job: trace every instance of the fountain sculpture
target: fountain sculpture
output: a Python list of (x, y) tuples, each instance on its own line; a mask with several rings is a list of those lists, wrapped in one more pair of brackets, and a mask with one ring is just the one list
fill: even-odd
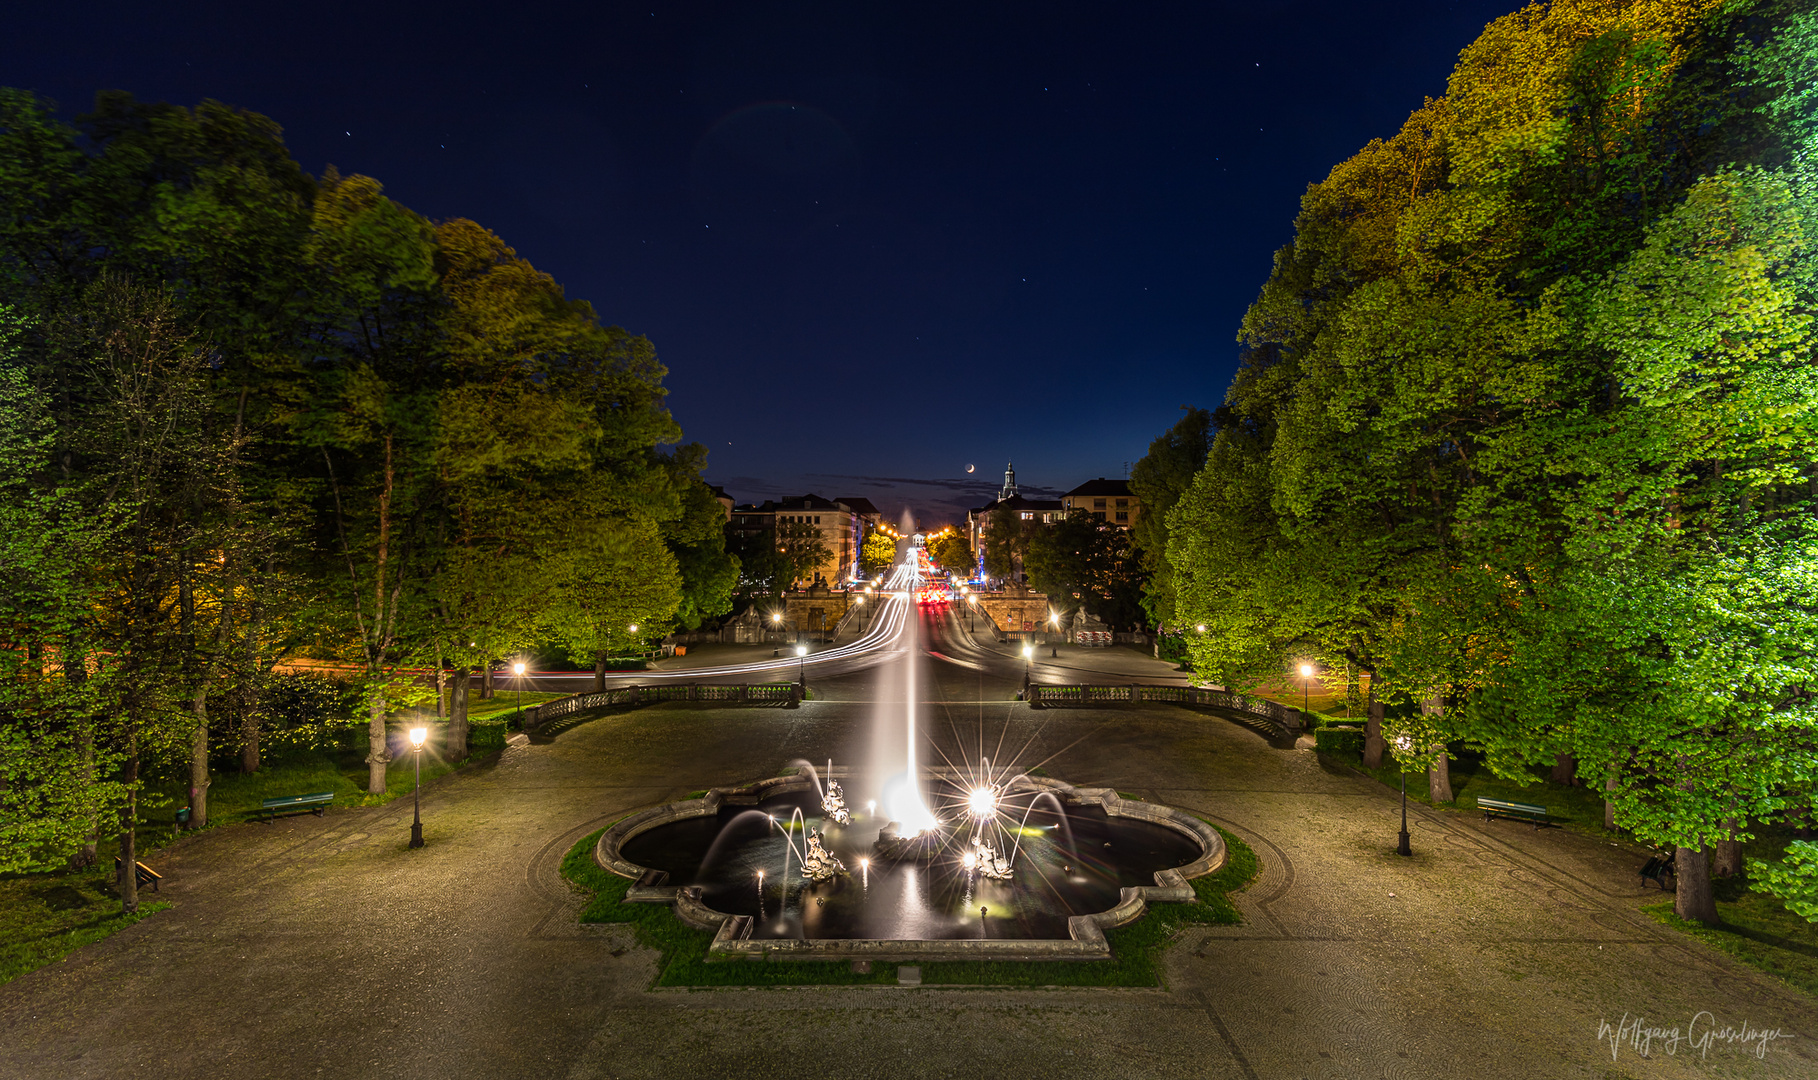
[(847, 872), (842, 861), (827, 851), (822, 844), (821, 835), (818, 831), (811, 831), (807, 838), (806, 851), (802, 859), (801, 872), (806, 879), (816, 882), (824, 882)]
[(826, 791), (821, 800), (821, 808), (827, 819), (842, 826), (850, 825), (851, 815), (845, 804), (841, 787), (837, 781), (829, 779)]

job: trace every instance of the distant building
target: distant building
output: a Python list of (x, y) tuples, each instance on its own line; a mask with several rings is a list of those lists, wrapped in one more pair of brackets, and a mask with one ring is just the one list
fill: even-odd
[(859, 551), (867, 526), (876, 526), (882, 515), (869, 500), (861, 497), (844, 497), (832, 500), (809, 494), (801, 496), (731, 507), (728, 520), (733, 531), (746, 535), (769, 533), (774, 536), (777, 526), (784, 524), (806, 524), (817, 528), (829, 552), (828, 559), (795, 584), (810, 585), (817, 575), (830, 585), (855, 580)]
[(1086, 512), (1098, 520), (1127, 529), (1133, 525), (1140, 514), (1140, 500), (1132, 495), (1127, 480), (1112, 480), (1101, 477), (1084, 483), (1065, 494), (1061, 501), (1066, 514), (1077, 510)]
[(1009, 510), (1021, 522), (1044, 525), (1051, 524), (1065, 513), (1061, 501), (1030, 499), (1014, 493), (1014, 472), (1007, 470), (1005, 490), (1013, 492), (1009, 496), (1000, 498), (968, 512), (966, 525), (967, 533), (979, 570), (982, 575), (986, 535), (989, 530), (991, 516), (1001, 508)]
[(709, 485), (710, 490), (718, 502), (722, 505), (725, 521), (730, 522), (735, 504), (735, 500), (721, 487), (716, 485)]

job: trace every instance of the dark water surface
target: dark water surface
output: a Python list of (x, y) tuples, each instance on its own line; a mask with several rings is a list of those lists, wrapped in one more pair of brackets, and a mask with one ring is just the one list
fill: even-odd
[[(630, 839), (621, 850), (628, 861), (669, 872), (671, 885), (702, 885), (704, 902), (718, 911), (755, 916), (754, 937), (921, 939), (962, 938), (1067, 938), (1067, 917), (1106, 910), (1118, 902), (1121, 887), (1153, 885), (1155, 871), (1184, 865), (1201, 856), (1199, 843), (1173, 829), (1124, 818), (1109, 818), (1097, 807), (1066, 806), (1064, 821), (1045, 798), (1021, 821), (1033, 794), (1020, 792), (1007, 797), (996, 828), (983, 833), (1003, 848), (1020, 839), (1012, 879), (998, 883), (966, 869), (961, 861), (976, 830), (970, 820), (951, 823), (942, 830), (948, 839), (942, 854), (930, 864), (892, 863), (872, 857), (872, 846), (886, 821), (857, 812), (845, 828), (823, 821), (813, 793), (784, 796), (757, 807), (724, 807), (717, 816), (665, 824)], [(823, 830), (823, 845), (846, 865), (848, 874), (820, 884), (803, 882), (798, 856), (790, 854), (784, 831), (803, 852), (807, 830)], [(787, 826), (798, 808), (804, 819)]]

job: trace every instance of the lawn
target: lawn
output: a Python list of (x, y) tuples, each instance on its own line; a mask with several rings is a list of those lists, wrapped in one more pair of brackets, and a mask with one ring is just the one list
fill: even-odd
[(1779, 899), (1719, 883), (1718, 913), (1722, 923), (1710, 925), (1682, 920), (1675, 916), (1671, 899), (1644, 906), (1643, 911), (1658, 921), (1679, 930), (1743, 962), (1776, 977), (1814, 996), (1818, 996), (1818, 926), (1787, 910)]
[[(0, 985), (60, 959), (82, 946), (98, 940), (170, 906), (152, 899), (142, 900), (137, 915), (122, 915), (110, 868), (54, 874), (0, 876)], [(103, 857), (103, 865), (111, 865), (112, 854)]]
[[(1221, 829), (1229, 853), (1224, 869), (1193, 882), (1199, 901), (1185, 904), (1155, 904), (1135, 923), (1106, 931), (1115, 958), (1109, 961), (1012, 962), (1008, 961), (926, 962), (921, 964), (923, 984), (1029, 986), (1161, 986), (1161, 956), (1176, 934), (1193, 925), (1241, 923), (1241, 916), (1228, 895), (1245, 887), (1257, 873), (1256, 855), (1241, 840)], [(592, 896), (581, 916), (581, 922), (631, 924), (641, 945), (660, 951), (657, 986), (887, 985), (896, 983), (895, 964), (877, 964), (869, 974), (855, 974), (846, 962), (706, 962), (711, 934), (681, 924), (668, 905), (624, 903), (623, 899), (631, 882), (599, 867), (592, 854), (602, 830), (579, 840), (562, 863), (563, 876)]]

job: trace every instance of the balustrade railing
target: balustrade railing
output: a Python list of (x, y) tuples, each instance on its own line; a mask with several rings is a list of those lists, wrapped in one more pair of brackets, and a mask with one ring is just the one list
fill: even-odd
[(1129, 684), (1121, 685), (1055, 685), (1029, 684), (1026, 699), (1032, 707), (1156, 702), (1217, 708), (1240, 712), (1266, 720), (1288, 734), (1298, 733), (1302, 726), (1300, 711), (1268, 700), (1227, 690), (1194, 687)]
[(637, 706), (670, 701), (718, 702), (739, 705), (797, 705), (800, 700), (800, 684), (792, 682), (727, 685), (698, 683), (622, 686), (570, 695), (524, 711), (524, 729), (533, 731), (554, 720), (604, 708)]

